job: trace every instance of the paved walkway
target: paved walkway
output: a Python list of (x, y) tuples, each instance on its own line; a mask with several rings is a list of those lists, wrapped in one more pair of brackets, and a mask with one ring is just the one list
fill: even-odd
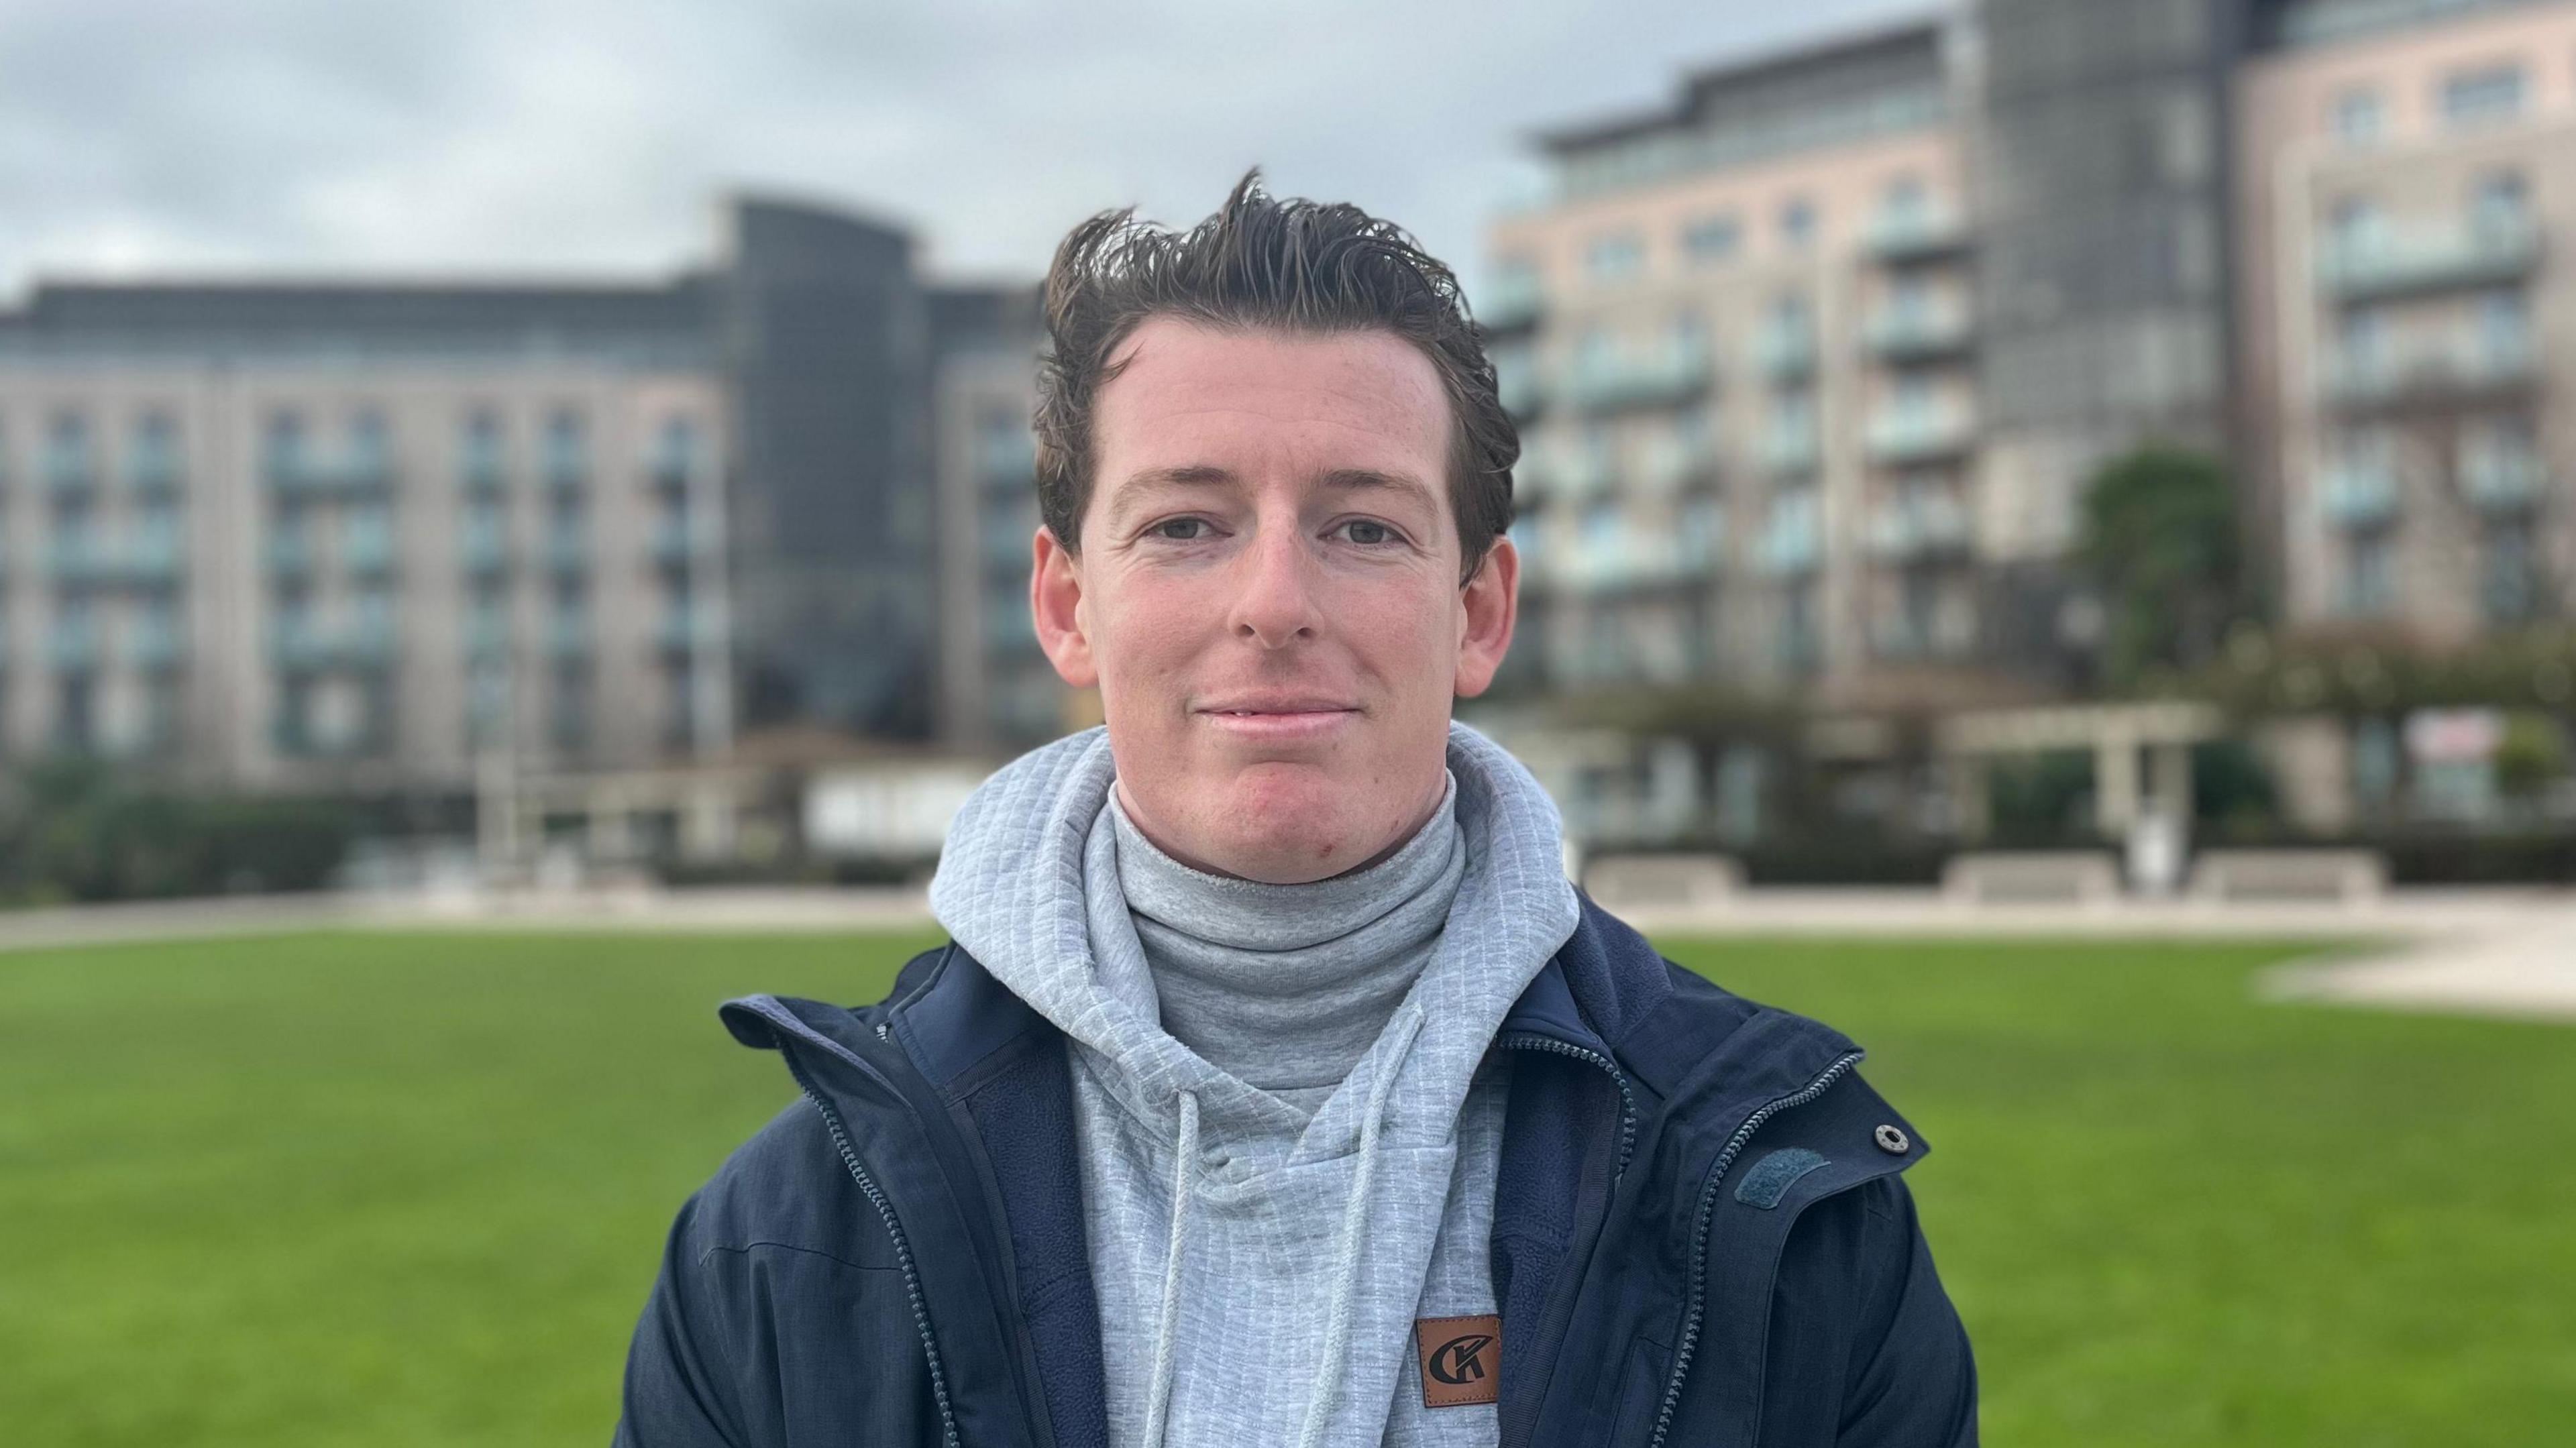
[[(2520, 890), (2403, 890), (2368, 904), (2230, 904), (2124, 900), (2085, 905), (1982, 905), (1950, 900), (1928, 890), (1756, 889), (1711, 908), (1622, 911), (1641, 930), (1692, 935), (1862, 937), (2180, 938), (2310, 940), (2335, 944), (2333, 953), (2266, 973), (2261, 989), (2270, 998), (2576, 1020), (2576, 892)], [(129, 941), (328, 930), (627, 930), (723, 932), (935, 929), (917, 889), (782, 889), (616, 890), (263, 896), (0, 912), (0, 951)]]

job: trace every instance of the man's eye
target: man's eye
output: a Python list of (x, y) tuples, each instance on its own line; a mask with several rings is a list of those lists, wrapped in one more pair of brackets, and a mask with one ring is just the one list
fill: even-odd
[(1401, 536), (1384, 523), (1368, 519), (1353, 519), (1341, 526), (1350, 531), (1351, 542), (1372, 546), (1401, 541)]
[(1177, 528), (1188, 529), (1205, 527), (1207, 520), (1191, 517), (1184, 517), (1165, 520), (1154, 524), (1149, 531), (1155, 536), (1174, 541), (1197, 541), (1201, 535), (1166, 531)]

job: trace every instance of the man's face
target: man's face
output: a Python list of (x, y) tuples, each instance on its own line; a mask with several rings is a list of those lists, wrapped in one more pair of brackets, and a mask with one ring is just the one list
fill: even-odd
[(1144, 322), (1118, 351), (1127, 366), (1097, 393), (1093, 433), (1096, 472), (1075, 558), (1042, 527), (1036, 536), (1032, 607), (1042, 645), (1068, 684), (1099, 687), (1124, 807), (1159, 848), (1198, 869), (1279, 884), (1314, 881), (1373, 862), (1409, 838), (1441, 800), (1451, 701), (1487, 687), (1511, 639), (1517, 564), (1510, 542), (1499, 540), (1474, 581), (1461, 587), (1461, 547), (1448, 494), (1450, 407), (1431, 359), (1391, 331), (1312, 335), (1260, 330), (1227, 331), (1164, 316)]

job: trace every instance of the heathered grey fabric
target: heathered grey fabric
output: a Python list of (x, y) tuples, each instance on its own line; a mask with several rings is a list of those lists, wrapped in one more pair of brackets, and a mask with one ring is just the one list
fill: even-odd
[(1313, 883), (1283, 886), (1207, 874), (1175, 860), (1152, 843), (1129, 819), (1117, 788), (1109, 793), (1117, 840), (1116, 881), (1134, 921), (1158, 997), (1161, 1026), (1204, 1060), (1311, 1113), (1330, 1096), (1372, 1045), (1433, 954), (1465, 871), (1465, 844), (1455, 820), (1456, 777), (1444, 769), (1444, 796), (1429, 820), (1390, 856), (1368, 867)]
[[(1443, 930), (1379, 1033), (1313, 1112), (1212, 1062), (1163, 1027), (1156, 980), (1125, 893), (1106, 732), (1095, 728), (1030, 753), (988, 779), (959, 812), (930, 895), (934, 914), (1001, 981), (1069, 1036), (1077, 1143), (1101, 1316), (1111, 1440), (1119, 1448), (1188, 1444), (1487, 1445), (1498, 1437), (1492, 1406), (1424, 1410), (1411, 1338), (1414, 1318), (1494, 1312), (1487, 1270), (1494, 1175), (1502, 1127), (1505, 1058), (1485, 1052), (1508, 1006), (1575, 927), (1578, 903), (1562, 873), (1557, 811), (1520, 764), (1476, 731), (1453, 723), (1447, 752), (1462, 865)], [(1257, 1053), (1237, 1063), (1267, 1075)]]

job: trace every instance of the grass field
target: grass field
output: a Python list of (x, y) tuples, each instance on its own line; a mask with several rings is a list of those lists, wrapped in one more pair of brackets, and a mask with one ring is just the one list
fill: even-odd
[[(916, 941), (892, 938), (317, 936), (0, 955), (0, 1441), (18, 1445), (604, 1444), (624, 1348), (671, 1211), (725, 1153), (794, 1095), (775, 1057), (735, 1047), (711, 1014), (718, 999), (752, 990), (871, 1000)], [(1742, 992), (1826, 1017), (1871, 1048), (1867, 1071), (1936, 1146), (1913, 1176), (1939, 1261), (1980, 1349), (1987, 1443), (1999, 1445), (2522, 1445), (2563, 1440), (2576, 1416), (2576, 1030), (2254, 1004), (2246, 977), (2286, 945), (1671, 943), (1668, 950)]]

